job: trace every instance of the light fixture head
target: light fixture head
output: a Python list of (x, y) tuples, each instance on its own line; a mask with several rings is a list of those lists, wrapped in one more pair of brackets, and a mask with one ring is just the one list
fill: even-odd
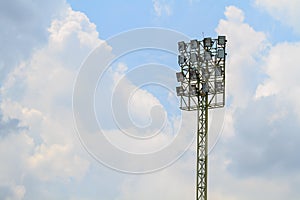
[(204, 38), (203, 41), (204, 47), (211, 47), (213, 43), (212, 44), (212, 40), (209, 36), (209, 38)]
[(179, 65), (183, 65), (184, 64), (186, 60), (185, 56), (181, 55), (178, 55), (178, 63)]
[(198, 41), (196, 40), (191, 40), (190, 43), (190, 48), (191, 50), (195, 50), (198, 49), (199, 45)]
[(178, 72), (177, 71), (176, 76), (178, 82), (183, 82), (184, 80), (184, 76), (182, 72)]
[(198, 73), (197, 73), (196, 69), (191, 69), (189, 73), (189, 74), (190, 81), (197, 81), (198, 77)]
[(195, 53), (191, 53), (190, 57), (190, 61), (193, 63), (197, 62), (198, 60), (198, 55)]
[(216, 81), (215, 84), (215, 88), (216, 92), (222, 92), (224, 88), (224, 84), (223, 81)]
[(182, 86), (177, 86), (179, 87), (176, 87), (177, 96), (183, 96), (184, 92), (184, 90)]
[(221, 45), (225, 45), (227, 41), (226, 38), (226, 36), (218, 36), (218, 44)]
[(179, 41), (181, 42), (178, 42), (178, 50), (180, 51), (184, 51), (185, 50), (185, 46), (186, 46), (184, 42), (183, 41)]
[(217, 57), (220, 58), (225, 58), (225, 54), (226, 56), (224, 49), (223, 48), (219, 48), (217, 51)]

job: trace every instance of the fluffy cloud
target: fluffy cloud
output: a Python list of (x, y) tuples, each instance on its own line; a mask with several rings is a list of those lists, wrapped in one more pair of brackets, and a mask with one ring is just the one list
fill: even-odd
[(298, 10), (300, 6), (300, 2), (297, 0), (292, 0), (288, 1), (282, 0), (256, 0), (255, 2), (257, 6), (261, 7), (269, 12), (271, 16), (283, 23), (291, 27), (298, 33), (300, 33), (300, 27), (299, 22), (300, 14)]
[(125, 181), (123, 182), (121, 192), (117, 200), (131, 200), (146, 199), (144, 200), (156, 199), (160, 200), (165, 199), (172, 199), (176, 200), (185, 199), (193, 199), (195, 192), (195, 183), (190, 180), (195, 180), (195, 173), (191, 170), (191, 166), (195, 166), (194, 157), (187, 155), (182, 158), (174, 165), (164, 170), (151, 174), (145, 174), (140, 177), (130, 177)]
[(262, 32), (257, 32), (250, 26), (246, 23), (243, 22), (244, 18), (244, 13), (239, 9), (233, 6), (227, 6), (225, 12), (226, 20), (220, 20), (219, 24), (216, 30), (218, 34), (222, 35), (226, 35), (228, 40), (227, 49), (228, 55), (227, 66), (229, 66), (227, 69), (227, 86), (228, 96), (231, 96), (233, 99), (232, 105), (238, 106), (242, 106), (246, 104), (251, 97), (255, 91), (255, 85), (259, 82), (254, 78), (259, 77), (259, 65), (257, 58), (261, 57), (267, 46), (266, 35)]
[(5, 131), (9, 131), (5, 135), (1, 135), (0, 140), (0, 158), (3, 162), (0, 166), (0, 199), (14, 199), (18, 200), (23, 198), (26, 193), (26, 188), (23, 184), (24, 175), (28, 172), (26, 165), (27, 159), (30, 155), (34, 147), (34, 142), (32, 138), (28, 136), (24, 130), (15, 128), (12, 130), (3, 129), (6, 127), (0, 127)]
[[(228, 40), (227, 87), (229, 103), (229, 118), (226, 118), (224, 132), (228, 137), (220, 141), (210, 156), (209, 196), (213, 198), (230, 200), (235, 199), (299, 199), (296, 186), (300, 184), (299, 169), (300, 164), (297, 158), (298, 147), (300, 142), (297, 132), (300, 128), (298, 118), (300, 112), (297, 102), (299, 97), (296, 60), (296, 53), (299, 49), (299, 43), (282, 43), (273, 47), (268, 44), (265, 34), (257, 31), (243, 21), (245, 17), (243, 11), (233, 6), (228, 6), (225, 12), (226, 19), (221, 20), (217, 29), (218, 34), (227, 35)], [(0, 158), (5, 161), (0, 165), (0, 199), (40, 199), (47, 197), (51, 199), (68, 199), (71, 195), (66, 191), (61, 195), (61, 188), (65, 189), (70, 180), (81, 181), (85, 176), (91, 164), (83, 151), (74, 133), (71, 105), (72, 87), (80, 64), (91, 49), (104, 41), (98, 40), (98, 33), (85, 15), (68, 8), (64, 5), (57, 19), (53, 20), (46, 36), (41, 34), (45, 41), (48, 37), (48, 44), (35, 50), (29, 58), (22, 61), (6, 78), (1, 87), (1, 111), (3, 116), (0, 121)], [(195, 174), (190, 168), (195, 165), (194, 148), (188, 154), (171, 167), (156, 173), (139, 176), (122, 176), (122, 185), (116, 185), (113, 176), (103, 182), (114, 186), (114, 194), (120, 187), (120, 192), (117, 199), (123, 200), (130, 199), (193, 199)], [(127, 80), (120, 91), (135, 91), (129, 102), (124, 100), (119, 103), (128, 103), (133, 119), (138, 119), (141, 125), (148, 124), (152, 107), (161, 106), (159, 100), (145, 90), (138, 88)], [(126, 72), (126, 66), (120, 64), (117, 70), (111, 70), (110, 85), (106, 89), (111, 89)], [(154, 7), (158, 16), (170, 12), (163, 3), (154, 1)], [(144, 146), (131, 145), (129, 150), (141, 150)], [(83, 199), (83, 195), (72, 194), (73, 199)], [(58, 187), (63, 186), (53, 194), (54, 186)], [(168, 137), (159, 139), (164, 142), (169, 141)], [(101, 173), (97, 172), (97, 178), (102, 179)], [(95, 179), (93, 173), (90, 179), (84, 183)], [(35, 40), (28, 48), (36, 45)], [(157, 146), (144, 150), (154, 150)], [(52, 188), (46, 187), (53, 182)], [(38, 198), (34, 194), (39, 194)]]
[(53, 18), (59, 16), (66, 6), (64, 0), (56, 0), (49, 2), (32, 1), (28, 2), (23, 0), (18, 0), (14, 1), (0, 1), (0, 23), (1, 27), (0, 40), (1, 45), (0, 52), (0, 82), (14, 66), (23, 59), (30, 55), (35, 48), (40, 47), (47, 42), (48, 35), (47, 30)]
[(172, 10), (170, 5), (167, 2), (159, 0), (154, 0), (152, 1), (153, 3), (153, 7), (156, 15), (159, 17), (163, 15), (171, 16), (170, 15), (172, 14)]
[[(217, 189), (210, 194), (216, 199), (264, 199), (268, 198), (277, 199), (288, 198), (295, 199), (300, 198), (293, 185), (299, 182), (298, 170), (300, 164), (297, 159), (297, 155), (300, 138), (297, 133), (299, 129), (299, 108), (296, 102), (299, 98), (297, 73), (299, 71), (295, 63), (296, 55), (299, 50), (299, 43), (282, 43), (272, 46), (267, 42), (265, 34), (255, 30), (249, 25), (243, 22), (244, 14), (240, 9), (232, 6), (226, 8), (225, 15), (228, 20), (221, 20), (216, 32), (228, 35), (228, 63), (227, 84), (230, 102), (227, 114), (229, 114), (229, 126), (225, 126), (224, 133), (231, 136), (220, 141), (210, 158), (212, 171), (217, 172), (212, 175), (212, 186)], [(280, 183), (283, 187), (277, 187)]]
[[(84, 179), (90, 165), (90, 161), (83, 149), (75, 134), (72, 109), (72, 91), (78, 68), (90, 51), (103, 42), (99, 38), (96, 28), (83, 13), (73, 11), (71, 8), (66, 7), (60, 15), (52, 21), (49, 29), (48, 44), (36, 49), (28, 59), (24, 59), (6, 78), (1, 87), (1, 101), (0, 106), (2, 115), (1, 125), (13, 130), (14, 134), (6, 132), (2, 134), (4, 138), (1, 142), (0, 156), (9, 160), (2, 166), (0, 179), (4, 181), (0, 187), (7, 192), (5, 198), (15, 195), (26, 198), (49, 197), (53, 198), (62, 197), (60, 192), (54, 194), (44, 188), (51, 184), (59, 185), (64, 188), (66, 184)], [(162, 108), (159, 100), (145, 90), (139, 88), (125, 78), (125, 84), (121, 85), (120, 92), (129, 91), (132, 96), (128, 99), (119, 99), (118, 102), (126, 107), (128, 102), (133, 119), (140, 119), (141, 124), (149, 124), (149, 116), (153, 114), (152, 107), (158, 106)], [(111, 70), (109, 85), (105, 90), (110, 91), (127, 70), (121, 63), (116, 70)], [(12, 147), (16, 145), (23, 149), (12, 150), (12, 156), (5, 148), (10, 145)], [(154, 112), (152, 121), (159, 122), (161, 112)], [(18, 168), (14, 168), (15, 162), (19, 162)], [(68, 198), (70, 194), (66, 192), (63, 196)], [(110, 48), (104, 48), (110, 54)], [(110, 104), (110, 99), (106, 102)], [(18, 158), (14, 155), (18, 153)]]
[(23, 199), (26, 192), (24, 186), (18, 185), (14, 185), (12, 186), (7, 186), (9, 187), (4, 186), (0, 186), (0, 198), (6, 200), (11, 200), (9, 199), (17, 200), (21, 200)]
[[(116, 146), (126, 151), (138, 153), (145, 153), (153, 152), (162, 147), (171, 140), (172, 131), (170, 131), (170, 126), (173, 126), (173, 122), (168, 121), (166, 112), (163, 106), (157, 98), (146, 90), (138, 87), (126, 76), (128, 72), (128, 67), (123, 63), (118, 63), (115, 69), (109, 69), (100, 82), (100, 84), (96, 91), (96, 102), (102, 102), (96, 105), (98, 117), (101, 125), (101, 129), (109, 141)], [(135, 79), (139, 78), (138, 74), (131, 78)], [(159, 133), (157, 137), (150, 138), (157, 133)]]
[(256, 98), (258, 99), (264, 97), (275, 95), (278, 99), (279, 103), (285, 105), (291, 105), (294, 111), (300, 119), (300, 107), (298, 101), (300, 97), (300, 91), (298, 87), (297, 87), (300, 83), (298, 76), (300, 69), (297, 63), (297, 57), (300, 51), (300, 42), (294, 43), (281, 43), (271, 48), (269, 53), (265, 59), (264, 71), (268, 77), (264, 82), (259, 85), (256, 92)]
[[(72, 110), (72, 91), (73, 83), (76, 77), (76, 72), (82, 61), (91, 50), (101, 43), (98, 37), (98, 33), (95, 29), (95, 25), (91, 23), (85, 15), (79, 12), (75, 12), (70, 8), (66, 8), (60, 17), (52, 21), (49, 31), (49, 37), (48, 44), (43, 47), (36, 50), (29, 59), (25, 60), (8, 75), (1, 88), (1, 110), (3, 117), (1, 123), (9, 128), (11, 124), (15, 124), (17, 130), (13, 133), (3, 134), (3, 138), (1, 138), (1, 146), (0, 155), (6, 162), (1, 165), (1, 173), (0, 178), (2, 183), (8, 190), (6, 198), (18, 199), (18, 194), (21, 198), (25, 195), (26, 187), (32, 187), (32, 185), (25, 185), (26, 180), (34, 178), (40, 181), (52, 182), (50, 181), (66, 182), (70, 179), (80, 180), (84, 175), (89, 167), (89, 163), (82, 150), (79, 142), (74, 133), (74, 128)], [(17, 119), (12, 122), (11, 119)]]

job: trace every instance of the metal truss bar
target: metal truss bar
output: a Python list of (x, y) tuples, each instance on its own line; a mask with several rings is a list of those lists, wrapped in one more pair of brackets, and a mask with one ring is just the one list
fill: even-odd
[(196, 184), (197, 182), (196, 194), (197, 200), (207, 200), (207, 184), (208, 170), (207, 172), (208, 164), (208, 111), (208, 95), (204, 95), (206, 96), (199, 96), (198, 103), (199, 108), (197, 111), (197, 118), (198, 123), (197, 132), (197, 167)]

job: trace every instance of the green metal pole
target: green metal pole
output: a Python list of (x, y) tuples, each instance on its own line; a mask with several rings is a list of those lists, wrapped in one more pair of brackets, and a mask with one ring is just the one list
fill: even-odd
[(197, 140), (197, 174), (196, 195), (196, 199), (199, 200), (207, 200), (207, 183), (208, 169), (207, 171), (208, 165), (208, 112), (208, 96), (206, 93), (205, 95), (199, 96), (198, 105), (199, 107), (197, 111), (198, 119)]
[(205, 113), (205, 123), (204, 121), (205, 125), (205, 198), (203, 199), (207, 200), (209, 198), (207, 197), (208, 189), (207, 191), (208, 185), (208, 96), (206, 93), (205, 98), (205, 109), (204, 107)]
[(198, 96), (198, 104), (199, 108), (197, 110), (197, 142), (196, 140), (197, 144), (196, 149), (197, 154), (196, 157), (197, 155), (196, 168), (196, 200), (198, 200), (199, 194), (199, 183), (200, 179), (199, 174), (199, 161), (200, 163), (199, 156), (200, 156), (199, 151), (199, 147), (200, 149), (199, 145), (200, 129), (200, 115), (199, 111), (200, 107), (200, 99)]

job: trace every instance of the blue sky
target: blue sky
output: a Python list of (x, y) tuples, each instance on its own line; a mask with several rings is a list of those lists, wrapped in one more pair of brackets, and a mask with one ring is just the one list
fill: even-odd
[(104, 40), (123, 31), (139, 27), (157, 26), (160, 27), (173, 29), (179, 31), (196, 38), (202, 37), (202, 31), (206, 36), (215, 35), (215, 31), (214, 30), (221, 18), (224, 17), (224, 8), (230, 5), (234, 5), (243, 10), (246, 16), (245, 22), (249, 23), (253, 27), (258, 31), (264, 31), (270, 34), (269, 37), (272, 42), (276, 42), (284, 40), (293, 41), (299, 39), (299, 35), (295, 34), (289, 27), (279, 22), (271, 16), (260, 7), (256, 5), (254, 1), (232, 1), (222, 0), (217, 2), (211, 1), (204, 2), (199, 0), (193, 1), (161, 1), (161, 4), (170, 6), (171, 13), (169, 15), (163, 8), (159, 17), (156, 12), (151, 1), (134, 1), (130, 2), (118, 1), (109, 2), (93, 1), (85, 2), (76, 0), (67, 1), (69, 2), (74, 10), (78, 10), (84, 12), (93, 23), (97, 24), (97, 29)]
[[(177, 41), (210, 36), (227, 35), (226, 86), (226, 107), (218, 112), (210, 111), (210, 117), (209, 192), (209, 199), (221, 200), (280, 199), (299, 200), (300, 170), (299, 151), (300, 107), (298, 101), (300, 97), (298, 55), (300, 51), (299, 0), (271, 0), (219, 1), (189, 0), (117, 1), (106, 1), (56, 0), (48, 2), (15, 0), (0, 3), (0, 72), (0, 199), (16, 200), (49, 199), (88, 200), (195, 199), (195, 143), (191, 143), (195, 132), (195, 113), (180, 113), (178, 100), (174, 94), (176, 84), (175, 73), (179, 68), (177, 61)], [(130, 47), (141, 48), (130, 51)], [(118, 57), (119, 52), (125, 53)]]

